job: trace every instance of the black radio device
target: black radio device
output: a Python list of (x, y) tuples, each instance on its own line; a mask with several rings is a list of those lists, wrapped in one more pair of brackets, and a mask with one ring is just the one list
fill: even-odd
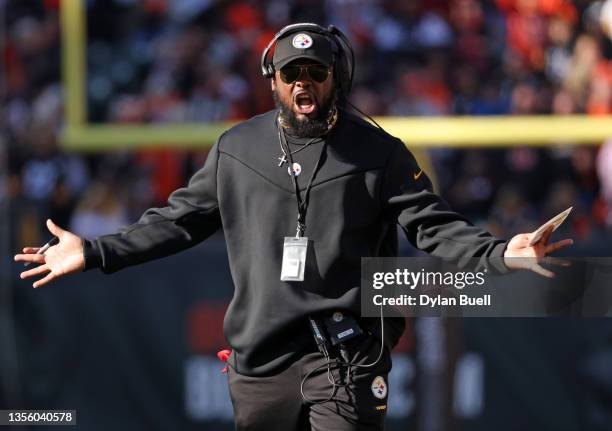
[(362, 334), (363, 332), (358, 323), (351, 315), (337, 311), (333, 313), (320, 318), (309, 317), (310, 326), (318, 348), (322, 353), (327, 354), (330, 348), (337, 345), (345, 342)]

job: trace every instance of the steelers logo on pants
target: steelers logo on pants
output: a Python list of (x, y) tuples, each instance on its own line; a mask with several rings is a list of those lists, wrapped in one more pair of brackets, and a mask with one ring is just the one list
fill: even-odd
[(374, 396), (379, 399), (383, 399), (386, 397), (387, 393), (387, 385), (384, 378), (382, 376), (378, 376), (374, 378), (374, 379), (371, 386), (371, 389)]

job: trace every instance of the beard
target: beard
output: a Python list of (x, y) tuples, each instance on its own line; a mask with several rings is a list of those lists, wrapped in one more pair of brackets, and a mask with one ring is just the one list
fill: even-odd
[(329, 96), (324, 100), (313, 118), (306, 116), (303, 120), (298, 119), (291, 106), (287, 105), (281, 100), (276, 91), (272, 91), (275, 105), (280, 111), (284, 123), (288, 126), (288, 130), (291, 135), (301, 138), (311, 138), (320, 137), (328, 131), (329, 120), (330, 114), (335, 106), (337, 94), (337, 90), (333, 88)]

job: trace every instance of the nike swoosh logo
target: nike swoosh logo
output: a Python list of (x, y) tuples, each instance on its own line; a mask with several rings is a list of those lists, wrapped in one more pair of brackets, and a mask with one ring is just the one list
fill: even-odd
[(422, 175), (423, 171), (422, 168), (419, 173), (413, 175), (414, 179), (414, 180), (418, 180), (421, 175)]

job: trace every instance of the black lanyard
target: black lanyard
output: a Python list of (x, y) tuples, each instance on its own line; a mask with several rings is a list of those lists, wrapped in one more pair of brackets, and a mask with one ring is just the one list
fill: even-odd
[(301, 237), (305, 234), (306, 226), (305, 222), (307, 210), (309, 202), (310, 191), (312, 187), (313, 181), (321, 165), (327, 144), (327, 140), (324, 140), (319, 157), (311, 175), (309, 182), (305, 190), (304, 199), (302, 199), (297, 180), (297, 176), (293, 174), (293, 160), (290, 149), (288, 145), (284, 131), (280, 125), (278, 125), (279, 140), (281, 147), (289, 159), (290, 164), (289, 168), (293, 182), (297, 203), (298, 215), (296, 237)]

